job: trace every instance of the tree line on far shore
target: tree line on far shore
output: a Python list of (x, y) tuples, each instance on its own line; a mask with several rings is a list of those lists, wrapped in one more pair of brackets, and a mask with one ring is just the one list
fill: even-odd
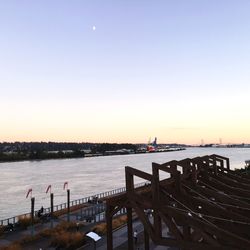
[(122, 149), (131, 150), (131, 152), (136, 152), (138, 145), (134, 144), (124, 143), (120, 144), (116, 143), (78, 143), (56, 142), (15, 142), (11, 143), (7, 142), (2, 142), (4, 143), (0, 143), (0, 162), (30, 160), (55, 159), (70, 158), (85, 157), (86, 154), (91, 155), (105, 155), (105, 152), (112, 151), (120, 150)]

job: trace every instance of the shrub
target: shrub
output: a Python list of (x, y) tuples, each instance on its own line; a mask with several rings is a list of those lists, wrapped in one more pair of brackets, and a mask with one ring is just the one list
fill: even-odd
[(18, 222), (21, 228), (23, 229), (27, 229), (28, 226), (31, 225), (31, 217), (29, 216), (19, 216), (18, 218)]
[[(112, 228), (115, 229), (116, 229), (123, 225), (127, 222), (127, 216), (125, 215), (123, 215), (113, 219), (112, 224)], [(101, 235), (106, 234), (107, 230), (107, 226), (106, 223), (102, 223), (95, 225), (92, 229), (92, 231), (96, 232), (96, 233)]]
[(106, 234), (107, 230), (107, 226), (106, 223), (101, 223), (96, 225), (92, 228), (92, 232), (93, 231), (96, 233), (101, 235)]
[[(42, 238), (40, 237), (50, 238), (52, 246), (63, 247), (61, 248), (68, 249), (74, 249), (78, 248), (84, 244), (86, 240), (84, 234), (79, 232), (76, 232), (76, 223), (70, 222), (62, 222), (52, 229), (45, 229), (41, 231), (37, 234), (33, 236), (29, 235), (25, 236), (18, 240), (17, 240), (7, 247), (3, 248), (0, 249), (3, 250), (21, 250), (26, 245)], [(20, 218), (20, 224), (23, 228), (25, 226), (27, 227), (31, 221), (29, 217), (22, 217), (24, 218)]]
[(124, 225), (127, 221), (127, 217), (126, 215), (122, 215), (113, 219), (112, 224), (113, 229), (119, 228), (120, 226)]
[(79, 232), (74, 232), (60, 231), (62, 232), (57, 232), (52, 236), (51, 243), (52, 246), (67, 249), (74, 249), (81, 246), (85, 243), (85, 235)]
[(22, 250), (22, 247), (18, 244), (12, 244), (12, 245), (0, 248), (3, 250)]
[[(22, 215), (18, 217), (18, 223), (22, 229), (27, 229), (27, 227), (31, 225), (31, 219), (30, 215), (28, 216), (26, 216)], [(41, 221), (37, 218), (35, 217), (34, 216), (34, 221), (33, 223), (35, 224)]]
[(76, 223), (72, 222), (70, 222), (62, 221), (61, 223), (57, 225), (54, 229), (56, 231), (66, 231), (71, 230), (75, 228), (76, 228)]
[(0, 236), (3, 235), (5, 227), (4, 226), (0, 226)]
[(42, 237), (51, 237), (52, 233), (53, 235), (54, 229), (45, 229), (41, 231), (40, 230), (39, 235)]

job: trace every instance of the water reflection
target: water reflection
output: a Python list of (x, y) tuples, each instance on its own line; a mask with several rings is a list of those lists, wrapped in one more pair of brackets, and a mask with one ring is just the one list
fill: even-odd
[[(24, 213), (29, 212), (30, 208), (30, 199), (25, 199), (26, 193), (29, 188), (33, 188), (33, 195), (36, 200), (36, 210), (42, 206), (49, 207), (49, 196), (45, 194), (46, 189), (48, 185), (52, 184), (52, 190), (55, 196), (54, 204), (58, 204), (66, 201), (66, 193), (63, 189), (63, 185), (65, 181), (69, 181), (69, 187), (71, 190), (71, 199), (76, 199), (102, 192), (125, 186), (124, 166), (131, 166), (147, 172), (151, 172), (151, 162), (163, 163), (175, 159), (177, 160), (210, 154), (219, 154), (230, 158), (231, 165), (232, 169), (243, 167), (245, 160), (250, 158), (250, 149), (238, 148), (188, 148), (187, 150), (181, 151), (150, 154), (126, 155), (76, 159), (53, 160), (37, 161), (16, 162), (12, 163), (0, 163), (0, 189), (2, 192), (0, 199), (0, 218), (2, 219)], [(142, 182), (138, 178), (137, 182)]]

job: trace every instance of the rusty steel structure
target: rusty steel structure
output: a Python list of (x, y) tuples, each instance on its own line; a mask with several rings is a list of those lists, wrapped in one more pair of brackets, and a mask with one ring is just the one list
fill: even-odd
[[(152, 174), (147, 173), (131, 167), (125, 167), (126, 183), (126, 192), (110, 198), (107, 201), (106, 213), (107, 231), (107, 250), (113, 250), (112, 227), (112, 217), (124, 206), (127, 210), (127, 226), (128, 250), (134, 250), (133, 235), (132, 214), (135, 214), (144, 226), (144, 245), (146, 250), (149, 250), (150, 239), (157, 245), (178, 247), (180, 249), (191, 250), (201, 249), (206, 250), (221, 250), (250, 249), (250, 176), (242, 173), (230, 170), (229, 158), (217, 155), (208, 155), (203, 157), (189, 158), (178, 161), (174, 160), (163, 164), (152, 163)], [(148, 182), (144, 187), (134, 188), (134, 177), (143, 179)], [(162, 178), (163, 175), (167, 173), (169, 177)], [(152, 216), (148, 216), (148, 211), (152, 211)]]

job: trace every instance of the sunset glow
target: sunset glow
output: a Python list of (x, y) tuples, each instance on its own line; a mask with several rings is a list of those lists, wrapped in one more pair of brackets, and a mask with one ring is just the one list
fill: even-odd
[(157, 136), (159, 143), (176, 143), (199, 144), (203, 140), (207, 143), (218, 143), (220, 139), (224, 143), (250, 143), (250, 118), (249, 114), (250, 100), (250, 75), (249, 71), (250, 53), (250, 1), (244, 1), (75, 1), (18, 1), (11, 0), (0, 2), (0, 88), (0, 141), (48, 141), (93, 142), (125, 142), (140, 143), (147, 142), (148, 138)]

